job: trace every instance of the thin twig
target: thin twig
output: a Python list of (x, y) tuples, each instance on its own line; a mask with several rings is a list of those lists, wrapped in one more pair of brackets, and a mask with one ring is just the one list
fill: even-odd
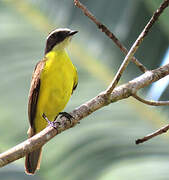
[(164, 1), (156, 11), (153, 15), (150, 20), (145, 27), (137, 39), (134, 43), (129, 51), (120, 67), (113, 80), (109, 87), (108, 87), (106, 91), (107, 95), (111, 94), (111, 93), (118, 83), (122, 75), (122, 74), (126, 68), (130, 61), (133, 56), (137, 50), (143, 40), (148, 33), (151, 28), (155, 22), (156, 22), (158, 18), (162, 13), (167, 6), (168, 8), (169, 2), (169, 0), (164, 0)]
[(169, 105), (169, 101), (160, 101), (146, 100), (140, 97), (136, 94), (133, 94), (132, 96), (139, 101), (148, 105), (157, 106)]
[[(96, 24), (99, 29), (103, 32), (118, 46), (125, 55), (127, 55), (128, 51), (126, 47), (124, 46), (123, 45), (119, 40), (107, 27), (97, 20), (91, 12), (80, 2), (78, 1), (80, 0), (74, 0), (74, 4), (83, 11), (84, 14)], [(132, 58), (132, 62), (134, 62), (142, 72), (146, 72), (147, 70), (148, 69), (133, 56)]]
[(157, 136), (167, 132), (169, 129), (169, 124), (165, 126), (150, 134), (140, 139), (138, 139), (134, 142), (137, 144), (139, 144), (149, 140), (150, 139)]
[(162, 78), (168, 75), (169, 75), (169, 64), (166, 65), (161, 67), (157, 69), (150, 71), (149, 71), (127, 83), (117, 87), (114, 90), (111, 94), (110, 99), (107, 99), (107, 97), (104, 92), (100, 93), (99, 95), (87, 102), (83, 104), (79, 107), (74, 110), (70, 113), (73, 117), (72, 119), (72, 123), (70, 125), (70, 120), (69, 120), (64, 117), (58, 119), (59, 123), (59, 128), (58, 126), (57, 130), (51, 127), (47, 127), (42, 131), (29, 139), (1, 154), (0, 155), (0, 167), (2, 167), (18, 159), (23, 157), (28, 153), (29, 153), (42, 146), (55, 136), (65, 130), (75, 126), (79, 121), (97, 110), (113, 102), (127, 98), (133, 94), (135, 91), (135, 94), (138, 90), (147, 86), (153, 82), (157, 81)]

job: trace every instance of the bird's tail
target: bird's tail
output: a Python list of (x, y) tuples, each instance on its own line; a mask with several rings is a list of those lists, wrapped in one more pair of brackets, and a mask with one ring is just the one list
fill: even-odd
[(25, 164), (25, 171), (26, 173), (31, 175), (35, 173), (35, 171), (39, 169), (40, 168), (40, 164), (42, 152), (42, 147), (26, 155)]

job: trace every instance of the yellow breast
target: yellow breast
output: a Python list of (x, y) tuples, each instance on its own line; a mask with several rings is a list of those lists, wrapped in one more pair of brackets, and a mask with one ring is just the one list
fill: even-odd
[(37, 133), (46, 127), (47, 123), (42, 117), (43, 112), (47, 116), (50, 121), (53, 121), (56, 116), (63, 110), (69, 100), (70, 96), (71, 96), (76, 74), (76, 70), (74, 66), (68, 56), (65, 50), (60, 50), (62, 51), (53, 51), (49, 52), (46, 56), (47, 59), (44, 68), (41, 73), (40, 80), (40, 90), (38, 99), (36, 115), (35, 120), (35, 128)]

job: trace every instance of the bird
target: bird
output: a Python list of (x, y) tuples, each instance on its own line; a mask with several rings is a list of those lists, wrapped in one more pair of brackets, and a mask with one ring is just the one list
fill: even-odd
[[(33, 73), (29, 92), (28, 101), (28, 114), (29, 122), (30, 126), (28, 130), (28, 138), (29, 138), (40, 132), (42, 130), (49, 124), (45, 121), (44, 116), (52, 122), (55, 121), (59, 114), (65, 114), (69, 115), (67, 112), (63, 113), (62, 111), (65, 107), (69, 100), (73, 92), (76, 88), (78, 83), (78, 75), (77, 70), (70, 59), (66, 49), (72, 38), (78, 31), (71, 30), (67, 28), (61, 28), (53, 30), (47, 37), (44, 57), (36, 65)], [(26, 154), (25, 163), (25, 173), (31, 175), (35, 174), (36, 170), (40, 169), (40, 164), (42, 152), (42, 147), (34, 151)]]

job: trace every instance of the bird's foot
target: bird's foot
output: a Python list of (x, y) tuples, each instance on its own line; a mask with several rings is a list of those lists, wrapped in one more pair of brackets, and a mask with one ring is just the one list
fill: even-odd
[(59, 117), (63, 118), (61, 117), (66, 117), (69, 121), (71, 125), (72, 123), (73, 116), (70, 114), (66, 112), (61, 112), (58, 114), (62, 116)]
[[(50, 121), (44, 113), (43, 113), (42, 117), (47, 121), (48, 125), (53, 127), (53, 128), (57, 129), (58, 127), (61, 123), (58, 121), (57, 120), (58, 115), (55, 117), (54, 121)], [(59, 115), (62, 115), (59, 117), (63, 118), (61, 117), (66, 117), (69, 121), (71, 125), (72, 123), (73, 116), (70, 114), (66, 112), (60, 112)]]
[[(60, 122), (56, 122), (56, 120), (52, 121), (50, 121), (44, 113), (43, 113), (42, 117), (47, 121), (48, 125), (53, 127), (53, 128), (57, 129), (60, 124)], [(56, 116), (56, 118), (57, 118), (57, 117)]]
[[(65, 117), (70, 121), (70, 125), (72, 123), (72, 119), (75, 118), (70, 114), (66, 112), (61, 112), (58, 114), (62, 116), (60, 117)], [(77, 123), (80, 124), (79, 120)], [(58, 117), (57, 115), (56, 118)]]
[(66, 112), (59, 112), (59, 116), (60, 114), (62, 119), (62, 117), (65, 117), (70, 120), (73, 119), (73, 116), (70, 114)]

